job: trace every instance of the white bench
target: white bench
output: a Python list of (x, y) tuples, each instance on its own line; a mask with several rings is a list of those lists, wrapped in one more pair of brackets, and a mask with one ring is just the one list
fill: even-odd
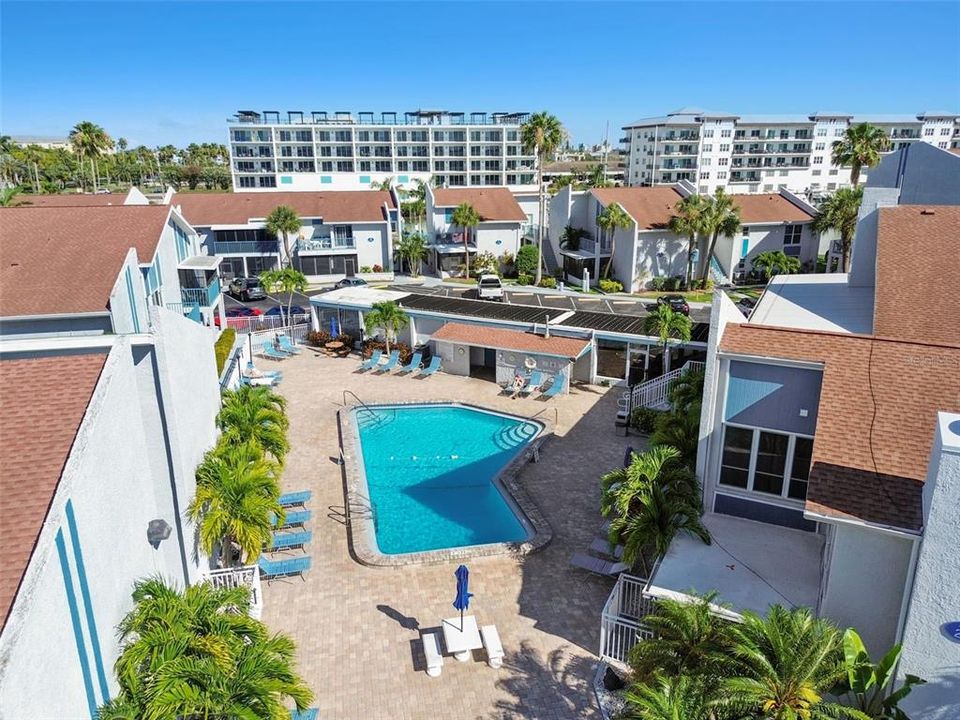
[(494, 668), (498, 668), (502, 667), (504, 654), (503, 648), (495, 625), (486, 625), (481, 627), (481, 634), (484, 646), (486, 650), (490, 667)]
[(443, 658), (440, 649), (438, 633), (423, 633), (422, 638), (423, 648), (427, 666), (427, 674), (432, 677), (437, 677), (441, 674), (443, 663)]

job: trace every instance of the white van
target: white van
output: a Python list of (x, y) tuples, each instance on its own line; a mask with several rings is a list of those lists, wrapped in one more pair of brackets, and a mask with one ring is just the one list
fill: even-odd
[(484, 300), (503, 300), (503, 289), (500, 277), (494, 274), (484, 274), (479, 277), (477, 288), (478, 298)]

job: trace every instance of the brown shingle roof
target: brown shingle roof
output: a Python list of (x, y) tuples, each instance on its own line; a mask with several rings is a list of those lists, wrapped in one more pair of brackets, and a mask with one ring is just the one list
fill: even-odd
[(371, 222), (388, 220), (382, 206), (396, 208), (391, 193), (384, 191), (361, 191), (209, 193), (181, 193), (174, 196), (170, 204), (180, 206), (185, 219), (194, 226), (245, 224), (252, 218), (265, 218), (279, 205), (291, 206), (301, 217), (322, 217), (325, 222)]
[(431, 335), (431, 339), (462, 343), (466, 345), (549, 355), (575, 359), (589, 345), (589, 341), (573, 338), (553, 336), (549, 338), (535, 334), (513, 330), (448, 322), (439, 330)]
[(671, 187), (658, 186), (660, 187), (634, 187), (593, 189), (590, 191), (604, 207), (616, 202), (622, 206), (637, 222), (639, 230), (664, 229), (676, 210), (676, 204), (682, 199), (682, 195)]
[(813, 220), (813, 215), (799, 207), (781, 195), (777, 194), (736, 194), (731, 196), (740, 210), (741, 222), (746, 225), (757, 223), (805, 222)]
[(938, 411), (960, 411), (960, 345), (934, 345), (836, 333), (733, 324), (726, 326), (720, 345), (721, 351), (765, 357), (821, 362), (824, 366), (810, 480), (806, 504), (808, 511), (839, 518), (854, 518), (873, 523), (915, 530), (922, 526), (921, 490), (927, 467)]
[(960, 275), (960, 206), (898, 206), (880, 209), (877, 236), (876, 289), (874, 309), (874, 335), (928, 342), (960, 343), (960, 296), (949, 287)]
[(76, 193), (72, 194), (51, 194), (43, 195), (25, 194), (17, 196), (14, 202), (18, 202), (18, 207), (90, 207), (123, 206), (127, 196), (127, 193), (111, 194), (85, 194)]
[(0, 549), (0, 612), (4, 625), (35, 546), (67, 458), (106, 359), (106, 352), (83, 355), (0, 360), (0, 468), (0, 535), (4, 539)]
[(124, 207), (16, 208), (0, 210), (0, 317), (106, 311), (110, 293), (120, 272), (123, 261), (131, 247), (136, 247), (139, 262), (151, 262), (170, 210), (162, 206), (122, 206)]
[(433, 190), (436, 207), (455, 207), (463, 203), (468, 203), (475, 209), (480, 216), (482, 221), (514, 221), (525, 222), (528, 218), (510, 191), (505, 188), (450, 188)]

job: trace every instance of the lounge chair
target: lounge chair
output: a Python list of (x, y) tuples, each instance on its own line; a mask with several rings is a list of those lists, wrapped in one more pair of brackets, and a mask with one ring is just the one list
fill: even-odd
[(588, 571), (595, 574), (611, 577), (614, 577), (625, 571), (629, 570), (629, 566), (621, 562), (612, 562), (608, 561), (582, 553), (575, 553), (570, 560), (570, 564), (574, 566)]
[(439, 677), (442, 671), (443, 659), (440, 649), (439, 633), (433, 632), (424, 632), (421, 637), (427, 668), (427, 675), (431, 677)]
[(412, 357), (408, 365), (400, 367), (397, 373), (409, 373), (419, 369), (422, 364), (422, 352), (415, 352)]
[(301, 348), (296, 347), (295, 343), (286, 335), (280, 335), (279, 341), (282, 351), (293, 354), (301, 354)]
[(365, 361), (361, 363), (360, 370), (363, 371), (368, 371), (375, 367), (379, 364), (383, 354), (381, 350), (374, 350), (369, 358)]
[(284, 507), (295, 506), (304, 506), (306, 502), (310, 500), (311, 496), (311, 491), (307, 490), (282, 494), (278, 501), (280, 505)]
[(559, 394), (564, 390), (565, 382), (565, 377), (563, 373), (560, 373), (554, 376), (552, 384), (546, 391), (541, 394), (541, 399), (549, 399)]
[(260, 386), (267, 386), (272, 387), (280, 383), (280, 378), (266, 376), (260, 377), (255, 377), (241, 376), (240, 381), (241, 385)]
[(399, 350), (392, 350), (385, 364), (375, 367), (374, 371), (380, 374), (384, 374), (390, 372), (397, 364), (399, 360)]
[(310, 510), (294, 511), (286, 512), (283, 525), (278, 524), (278, 518), (275, 514), (271, 514), (271, 521), (273, 526), (278, 529), (282, 529), (294, 527), (302, 527), (305, 523), (311, 519), (312, 513)]
[(430, 363), (427, 367), (422, 369), (417, 377), (427, 377), (432, 375), (441, 369), (441, 361), (439, 356), (435, 355), (431, 359)]
[[(594, 539), (589, 547), (590, 551), (607, 557), (611, 557), (610, 544), (606, 538), (598, 537)], [(620, 560), (622, 556), (624, 549), (622, 545), (617, 545), (613, 548), (612, 557), (616, 560)]]
[(249, 361), (246, 366), (246, 370), (245, 374), (250, 377), (269, 377), (281, 380), (283, 375), (282, 371), (274, 370), (262, 371), (255, 367), (253, 362)]
[(289, 550), (294, 549), (302, 549), (306, 544), (312, 540), (312, 532), (304, 530), (295, 532), (279, 532), (273, 534), (273, 541), (269, 551)]
[(303, 711), (291, 710), (290, 713), (290, 720), (318, 720), (319, 716), (319, 708), (310, 708)]
[(274, 347), (272, 341), (266, 341), (262, 343), (260, 354), (265, 357), (276, 360), (284, 360), (290, 356), (286, 353), (277, 351)]
[(271, 560), (262, 555), (259, 559), (258, 563), (261, 578), (269, 581), (275, 579), (297, 575), (301, 576), (311, 568), (311, 557), (305, 555), (297, 557), (279, 560)]
[(527, 396), (544, 384), (544, 377), (542, 371), (534, 371), (531, 375), (527, 382), (518, 392), (520, 395)]

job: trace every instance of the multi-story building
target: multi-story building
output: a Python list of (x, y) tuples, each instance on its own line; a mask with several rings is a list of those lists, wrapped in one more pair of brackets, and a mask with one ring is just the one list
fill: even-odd
[(520, 127), (529, 114), (521, 112), (468, 113), (433, 110), (420, 110), (399, 114), (395, 112), (314, 112), (308, 113), (289, 111), (283, 116), (277, 111), (240, 111), (230, 120), (229, 141), (234, 190), (363, 190), (391, 178), (394, 185), (409, 186), (417, 179), (433, 181), (441, 187), (507, 186), (528, 189), (536, 184), (535, 157), (524, 152), (520, 139)]
[(782, 189), (814, 198), (849, 184), (849, 168), (835, 166), (831, 160), (831, 146), (853, 123), (870, 122), (887, 132), (894, 151), (915, 142), (925, 142), (944, 149), (960, 145), (960, 113), (926, 112), (915, 115), (857, 115), (827, 112), (790, 116), (751, 116), (683, 108), (665, 116), (641, 119), (624, 126), (625, 135), (621, 140), (628, 157), (626, 177), (628, 185), (670, 184), (682, 180), (692, 183), (703, 193), (712, 193), (718, 187), (741, 193), (775, 192)]

